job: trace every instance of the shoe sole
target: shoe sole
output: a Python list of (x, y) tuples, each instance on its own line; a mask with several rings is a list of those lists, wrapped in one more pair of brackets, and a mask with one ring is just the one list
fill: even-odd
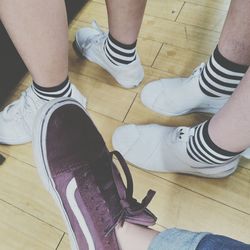
[(68, 216), (65, 210), (60, 196), (55, 187), (55, 184), (51, 175), (50, 170), (47, 163), (43, 148), (45, 142), (44, 137), (47, 130), (47, 126), (50, 118), (54, 111), (66, 104), (73, 104), (78, 106), (83, 109), (82, 105), (73, 99), (65, 98), (60, 98), (50, 102), (43, 107), (40, 111), (39, 115), (36, 117), (35, 124), (33, 132), (33, 142), (32, 144), (33, 148), (33, 152), (37, 168), (41, 179), (43, 184), (50, 194), (51, 194), (59, 208), (63, 216), (64, 221), (67, 227), (72, 250), (80, 250), (74, 233)]
[(179, 113), (165, 113), (166, 116), (176, 116), (185, 115), (193, 113), (207, 113), (214, 114), (218, 112), (219, 110), (220, 109), (206, 108), (198, 108), (194, 109), (191, 110), (187, 111), (186, 111)]
[(31, 142), (33, 140), (30, 138), (25, 140), (24, 139), (21, 143), (20, 141), (18, 142), (17, 142), (14, 140), (6, 142), (4, 142), (0, 140), (0, 145), (12, 146), (13, 145), (21, 145), (26, 144)]
[(158, 110), (156, 112), (156, 110), (151, 108), (144, 104), (144, 105), (152, 111), (160, 114), (166, 116), (178, 116), (187, 115), (193, 113), (205, 113), (214, 114), (218, 112), (220, 110), (218, 109), (213, 109), (211, 108), (212, 109), (206, 108), (198, 108), (186, 111), (185, 111), (178, 113), (172, 113), (168, 112), (170, 113), (164, 112), (164, 113)]
[(157, 174), (158, 173), (166, 174), (168, 173), (185, 175), (196, 176), (209, 179), (220, 179), (228, 177), (234, 173), (236, 171), (237, 167), (237, 166), (231, 169), (218, 174), (210, 174), (212, 175), (206, 174), (195, 172), (183, 172), (165, 171), (158, 171), (150, 170), (137, 166), (130, 162), (126, 160), (130, 165), (145, 171), (151, 173), (153, 173), (152, 172)]

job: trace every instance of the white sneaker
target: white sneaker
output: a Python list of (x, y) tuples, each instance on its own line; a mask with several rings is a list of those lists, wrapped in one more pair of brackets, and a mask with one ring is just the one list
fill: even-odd
[[(39, 98), (38, 98), (31, 88), (30, 86), (26, 91), (23, 92), (20, 98), (9, 105), (0, 113), (0, 144), (4, 144), (13, 145), (26, 143), (32, 141), (32, 133), (33, 125), (35, 117), (39, 110), (43, 105), (48, 102)], [(86, 108), (86, 98), (83, 96), (72, 83), (72, 93), (71, 98), (75, 99), (82, 105)]]
[(136, 60), (131, 63), (127, 65), (117, 66), (112, 63), (106, 56), (103, 49), (105, 40), (107, 39), (107, 33), (103, 32), (94, 21), (92, 24), (93, 28), (82, 28), (77, 31), (75, 39), (73, 46), (75, 50), (80, 57), (85, 57), (92, 62), (96, 63), (110, 73), (122, 87), (127, 88), (132, 88), (138, 86), (141, 81), (143, 80), (144, 76), (144, 71), (137, 53)]
[[(150, 109), (154, 111), (163, 115), (170, 116), (175, 116), (187, 114), (194, 112), (198, 112), (217, 113), (224, 105), (228, 101), (229, 97), (222, 97), (218, 98), (210, 97), (206, 95), (200, 90), (199, 83), (199, 78), (205, 64), (203, 63), (195, 69), (192, 75), (188, 78), (175, 78), (163, 79), (149, 83), (143, 89), (141, 93), (141, 100), (144, 105)], [(246, 158), (250, 160), (250, 148), (247, 148), (241, 155)]]
[(225, 177), (231, 174), (236, 170), (239, 160), (239, 155), (230, 162), (225, 164), (210, 165), (197, 162), (190, 158), (186, 150), (186, 145), (189, 139), (194, 133), (194, 129), (186, 127), (178, 127), (178, 128), (162, 126), (154, 124), (148, 125), (139, 125), (139, 126), (131, 124), (120, 127), (116, 130), (113, 136), (112, 141), (114, 149), (121, 152), (125, 159), (132, 164), (145, 170), (164, 172), (184, 173), (194, 175), (211, 178), (220, 178)]
[(158, 113), (169, 116), (174, 116), (186, 114), (193, 112), (202, 112), (215, 113), (219, 111), (227, 101), (229, 99), (228, 97), (218, 98), (210, 97), (206, 95), (200, 90), (199, 83), (199, 78), (202, 71), (205, 65), (203, 62), (201, 65), (197, 67), (189, 78), (175, 78), (163, 79), (156, 81), (150, 83), (143, 88), (141, 95), (141, 99), (143, 104), (152, 110)]

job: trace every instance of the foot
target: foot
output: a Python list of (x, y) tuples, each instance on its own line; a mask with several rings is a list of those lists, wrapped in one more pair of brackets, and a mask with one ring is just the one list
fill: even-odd
[(143, 125), (139, 126), (133, 125), (126, 125), (118, 128), (113, 135), (113, 147), (117, 150), (119, 150), (126, 160), (136, 166), (146, 170), (162, 172), (184, 173), (194, 175), (211, 178), (220, 178), (225, 177), (231, 174), (236, 170), (239, 159), (239, 157), (234, 158), (232, 161), (226, 164), (217, 164), (211, 165), (200, 163), (189, 157), (186, 149), (189, 138), (194, 132), (192, 128), (184, 127), (178, 127), (178, 128), (162, 126), (153, 124), (154, 125)]
[[(0, 144), (5, 144), (12, 145), (28, 143), (32, 140), (32, 133), (33, 125), (35, 118), (36, 114), (37, 114), (41, 107), (48, 102), (39, 98), (30, 87), (25, 91), (23, 92), (19, 100), (16, 101), (7, 106), (0, 114), (0, 125), (1, 129), (0, 132)], [(82, 105), (86, 107), (86, 98), (78, 91), (76, 87), (72, 83), (72, 92), (71, 97), (76, 100)]]
[(138, 55), (136, 56), (136, 60), (131, 63), (127, 65), (116, 66), (108, 59), (104, 52), (104, 43), (107, 38), (107, 34), (100, 29), (94, 21), (93, 24), (93, 28), (83, 28), (78, 30), (76, 34), (75, 40), (73, 45), (75, 50), (80, 57), (84, 57), (100, 66), (112, 75), (115, 79), (122, 87), (127, 88), (133, 88), (139, 85), (139, 83), (143, 80), (144, 76), (144, 71), (142, 66)]
[(203, 68), (206, 64), (201, 64), (198, 68), (194, 70), (193, 74), (187, 78), (177, 78), (163, 79), (149, 83), (150, 84), (146, 85), (142, 91), (141, 96), (142, 103), (147, 107), (154, 111), (163, 115), (170, 116), (175, 116), (182, 115), (194, 112), (201, 112), (216, 113), (222, 108), (229, 98), (230, 97), (210, 97), (204, 94), (201, 90), (199, 86), (199, 78)]
[[(68, 228), (68, 232), (72, 245), (72, 249), (77, 250), (83, 249), (114, 250), (119, 249), (114, 228), (126, 221), (147, 227), (154, 224), (156, 220), (155, 216), (150, 212), (146, 208), (155, 193), (151, 190), (141, 204), (132, 197), (133, 193), (133, 184), (131, 175), (125, 161), (118, 152), (109, 152), (100, 134), (82, 106), (73, 100), (65, 98), (61, 98), (51, 102), (44, 106), (37, 119), (34, 131), (33, 144), (34, 153), (39, 173), (44, 185), (54, 198), (60, 208)], [(127, 188), (125, 188), (118, 170), (112, 160), (114, 154), (120, 163), (127, 179)]]

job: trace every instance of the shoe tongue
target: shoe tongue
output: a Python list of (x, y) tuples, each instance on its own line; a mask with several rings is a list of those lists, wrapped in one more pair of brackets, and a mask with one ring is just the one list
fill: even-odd
[[(103, 197), (107, 203), (109, 207), (111, 214), (114, 218), (119, 214), (122, 208), (121, 207), (120, 202), (120, 198), (118, 194), (116, 186), (114, 182), (112, 171), (112, 166), (110, 165), (114, 163), (111, 161), (110, 156), (108, 151), (104, 151), (101, 157), (94, 163), (93, 163), (91, 167), (95, 177), (97, 183), (100, 190), (101, 190)], [(125, 191), (125, 188), (122, 182), (120, 175), (115, 178), (120, 178), (122, 184), (121, 189), (122, 187)]]
[(139, 225), (144, 226), (146, 227), (155, 225), (157, 218), (147, 209), (145, 209), (141, 214), (133, 216), (127, 216), (125, 220), (130, 223)]

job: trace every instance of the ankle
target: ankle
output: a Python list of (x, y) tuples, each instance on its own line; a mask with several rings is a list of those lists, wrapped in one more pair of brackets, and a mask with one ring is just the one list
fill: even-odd
[(108, 58), (110, 62), (117, 66), (127, 65), (131, 63), (136, 60), (136, 41), (130, 44), (125, 44), (117, 40), (109, 33), (107, 38), (104, 44), (104, 49), (106, 57)]
[(116, 232), (117, 239), (119, 246), (121, 250), (147, 250), (153, 239), (159, 232), (153, 230), (149, 228), (133, 224), (126, 222), (124, 222), (123, 226), (120, 225), (116, 226), (115, 232)]
[(206, 95), (212, 97), (230, 97), (238, 85), (248, 69), (248, 65), (240, 65), (229, 60), (222, 55), (219, 50), (218, 45), (214, 51), (209, 60), (203, 69), (200, 76), (199, 81), (199, 85), (202, 92)]
[(72, 92), (72, 87), (68, 77), (64, 80), (64, 81), (59, 84), (56, 85), (58, 86), (50, 87), (44, 87), (44, 85), (42, 86), (33, 81), (33, 83), (31, 87), (36, 96), (41, 99), (47, 101), (52, 100), (56, 98), (63, 97), (70, 97)]
[(56, 87), (60, 84), (66, 80), (64, 79), (68, 79), (68, 72), (61, 72), (59, 75), (54, 73), (53, 75), (49, 75), (45, 77), (43, 76), (32, 76), (33, 82), (34, 82), (40, 86), (44, 88), (51, 88)]
[[(217, 146), (227, 151), (234, 152), (238, 154), (242, 153), (245, 149), (249, 147), (249, 145), (241, 144), (239, 139), (233, 138), (236, 136), (231, 134), (230, 132), (231, 128), (230, 124), (225, 127), (225, 124), (224, 119), (216, 115), (210, 120), (208, 128), (208, 132), (211, 139)], [(220, 128), (223, 126), (223, 129)]]
[(194, 135), (190, 137), (188, 142), (187, 145), (187, 152), (190, 157), (194, 160), (203, 164), (213, 165), (217, 165), (229, 163), (229, 162), (240, 154), (240, 152), (236, 152), (229, 150), (227, 150), (219, 145), (211, 138), (208, 129), (210, 124), (210, 120), (207, 121), (198, 125), (194, 128)]

